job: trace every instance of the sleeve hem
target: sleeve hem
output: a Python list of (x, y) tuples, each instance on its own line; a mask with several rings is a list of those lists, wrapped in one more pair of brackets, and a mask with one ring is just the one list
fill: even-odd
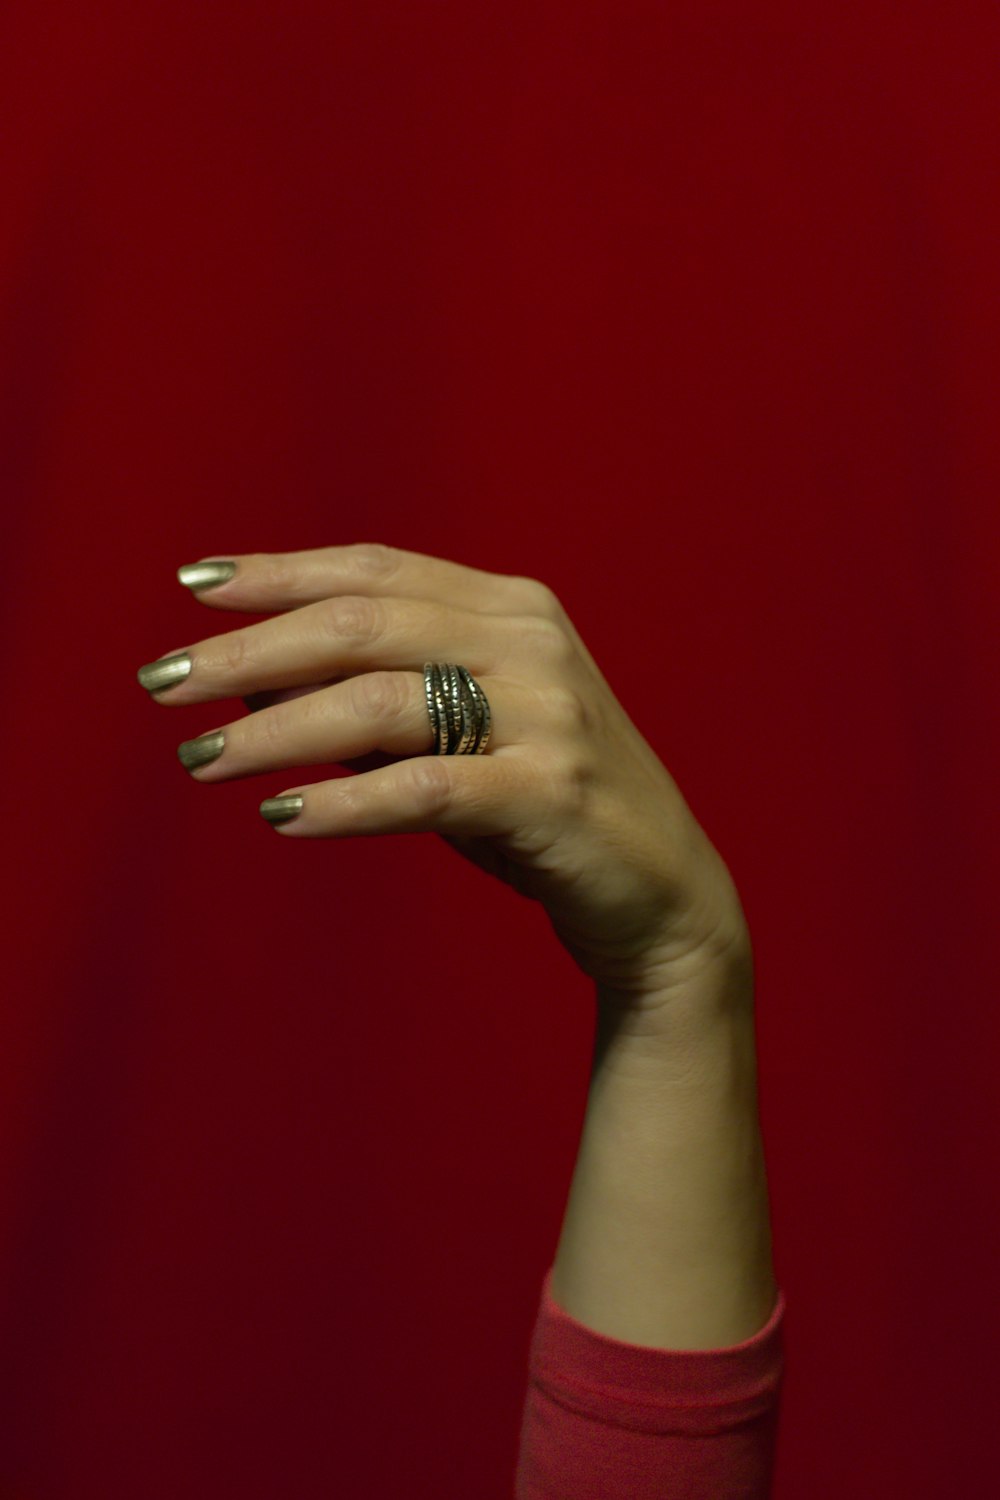
[(763, 1415), (776, 1403), (783, 1372), (783, 1338), (785, 1299), (781, 1289), (766, 1325), (742, 1343), (715, 1349), (684, 1350), (643, 1346), (617, 1340), (577, 1322), (551, 1298), (551, 1267), (545, 1277), (531, 1346), (530, 1371), (533, 1382), (560, 1405), (596, 1418), (647, 1431), (721, 1432)]

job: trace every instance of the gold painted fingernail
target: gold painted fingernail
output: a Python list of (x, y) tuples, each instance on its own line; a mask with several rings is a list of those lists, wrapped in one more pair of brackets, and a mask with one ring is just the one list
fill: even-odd
[(260, 814), (272, 825), (286, 822), (298, 815), (304, 806), (304, 798), (300, 795), (285, 795), (264, 800), (260, 805)]
[(178, 757), (185, 768), (189, 770), (211, 763), (221, 755), (225, 745), (225, 735), (223, 730), (203, 734), (193, 739), (182, 742), (177, 749)]
[(137, 674), (138, 681), (151, 694), (169, 687), (184, 680), (192, 671), (192, 659), (187, 649), (169, 654), (141, 667)]
[(194, 591), (199, 592), (228, 582), (236, 572), (236, 562), (231, 560), (223, 560), (184, 565), (177, 570), (177, 577), (182, 584)]

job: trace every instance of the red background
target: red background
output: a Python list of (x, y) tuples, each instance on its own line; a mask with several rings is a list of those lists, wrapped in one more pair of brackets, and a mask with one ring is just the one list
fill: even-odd
[(984, 1493), (993, 1467), (998, 1325), (996, 1160), (997, 608), (1000, 23), (992, 3), (742, 4), (122, 3), (5, 5), (0, 22), (4, 795), (8, 985), (0, 1038), (0, 1485), (19, 1500), (176, 1500), (176, 1496), (393, 1495), (509, 1500), (534, 1310), (558, 1234), (586, 1096), (593, 1021), (592, 990), (534, 907), (428, 834), (292, 842), (263, 824), (257, 802), (321, 770), (199, 787), (176, 762), (176, 744), (245, 710), (155, 708), (134, 678), (140, 663), (243, 622), (199, 607), (174, 574), (198, 557), (375, 540), (549, 583), (734, 871), (755, 936), (761, 1095), (779, 1280), (789, 1302), (776, 1500)]

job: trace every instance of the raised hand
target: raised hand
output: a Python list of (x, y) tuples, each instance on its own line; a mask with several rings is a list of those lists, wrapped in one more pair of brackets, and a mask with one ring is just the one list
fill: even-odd
[[(179, 746), (178, 757), (197, 781), (218, 782), (327, 761), (342, 763), (357, 774), (288, 788), (294, 816), (274, 826), (284, 838), (322, 838), (435, 830), (461, 855), (544, 906), (558, 937), (582, 970), (597, 982), (602, 1002), (648, 1021), (694, 970), (722, 959), (750, 968), (749, 935), (728, 868), (692, 814), (671, 775), (623, 710), (551, 588), (530, 577), (496, 574), (383, 544), (361, 543), (302, 551), (207, 560), (178, 571), (200, 602), (214, 609), (274, 614), (271, 619), (210, 635), (139, 670), (139, 681), (161, 705), (191, 705), (241, 697), (254, 711)], [(487, 698), (493, 723), (485, 753), (438, 755), (428, 709), (423, 668), (429, 662), (464, 665)], [(275, 798), (261, 806), (274, 816)]]

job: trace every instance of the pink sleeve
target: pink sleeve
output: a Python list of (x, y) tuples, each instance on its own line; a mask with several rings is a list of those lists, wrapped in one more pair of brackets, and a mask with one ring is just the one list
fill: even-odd
[(524, 1407), (516, 1479), (516, 1500), (765, 1500), (770, 1491), (783, 1364), (784, 1295), (780, 1290), (769, 1322), (750, 1339), (730, 1347), (695, 1351), (649, 1348), (615, 1340), (578, 1323), (551, 1300), (551, 1267), (545, 1278), (530, 1347), (529, 1383)]

